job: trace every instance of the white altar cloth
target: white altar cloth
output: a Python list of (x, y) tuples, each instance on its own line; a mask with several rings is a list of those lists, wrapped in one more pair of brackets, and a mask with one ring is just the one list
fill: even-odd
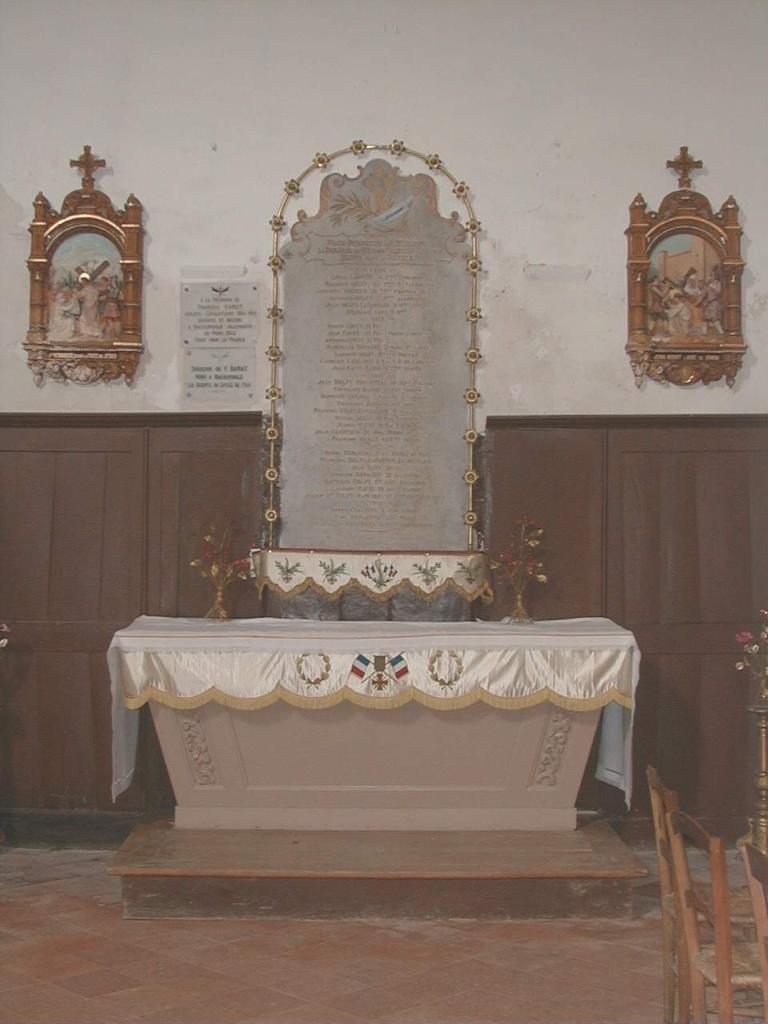
[(628, 803), (631, 790), (631, 726), (640, 655), (633, 634), (607, 619), (595, 618), (530, 623), (474, 622), (447, 623), (351, 622), (261, 618), (223, 621), (141, 616), (114, 637), (107, 654), (112, 686), (113, 732), (113, 799), (127, 788), (133, 776), (138, 726), (137, 709), (150, 700), (176, 708), (195, 708), (211, 701), (241, 709), (259, 708), (280, 700), (305, 708), (323, 708), (347, 700), (369, 708), (394, 708), (414, 700), (435, 709), (448, 710), (481, 701), (503, 709), (519, 709), (547, 701), (573, 711), (606, 708), (597, 777), (624, 790)]

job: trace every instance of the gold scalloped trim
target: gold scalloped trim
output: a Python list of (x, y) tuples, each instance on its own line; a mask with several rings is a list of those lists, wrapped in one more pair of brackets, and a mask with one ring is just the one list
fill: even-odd
[(614, 686), (598, 697), (590, 698), (571, 698), (563, 696), (548, 688), (524, 697), (508, 697), (498, 696), (479, 688), (468, 694), (451, 697), (436, 697), (411, 687), (399, 694), (387, 697), (361, 694), (347, 686), (323, 696), (307, 696), (295, 693), (280, 684), (266, 695), (248, 698), (229, 695), (213, 687), (194, 697), (179, 697), (149, 686), (137, 697), (124, 697), (125, 707), (136, 710), (150, 701), (178, 710), (197, 708), (212, 702), (239, 710), (254, 710), (269, 706), (281, 700), (293, 706), (305, 709), (321, 709), (331, 707), (346, 701), (361, 707), (376, 709), (394, 709), (414, 701), (435, 710), (451, 710), (467, 707), (478, 702), (503, 710), (521, 710), (547, 702), (566, 710), (587, 712), (615, 702), (629, 709), (633, 708), (633, 700)]
[(356, 579), (352, 579), (335, 590), (329, 591), (311, 576), (289, 589), (285, 589), (269, 577), (260, 577), (254, 582), (260, 596), (266, 588), (284, 598), (290, 598), (311, 589), (333, 602), (338, 601), (345, 592), (355, 589), (378, 603), (384, 603), (399, 592), (408, 589), (428, 603), (432, 601), (447, 589), (452, 589), (470, 601), (480, 598), (486, 605), (494, 601), (494, 593), (490, 581), (484, 580), (475, 590), (470, 590), (460, 585), (452, 578), (448, 578), (431, 592), (424, 591), (410, 580), (405, 579), (384, 591), (371, 590)]

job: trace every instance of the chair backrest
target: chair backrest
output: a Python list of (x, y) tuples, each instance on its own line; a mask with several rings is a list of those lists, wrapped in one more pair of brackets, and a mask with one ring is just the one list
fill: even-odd
[(667, 814), (679, 810), (679, 801), (677, 793), (664, 785), (654, 767), (649, 764), (646, 768), (646, 776), (649, 788), (661, 892), (662, 908), (669, 908), (670, 901), (674, 899), (673, 866), (666, 819)]
[[(678, 894), (681, 917), (689, 956), (694, 959), (701, 949), (701, 919), (707, 920), (714, 936), (716, 977), (718, 990), (718, 1002), (723, 1019), (728, 1019), (726, 1012), (733, 1013), (732, 961), (733, 952), (725, 848), (725, 842), (722, 838), (710, 835), (696, 818), (676, 810), (666, 815), (674, 872), (674, 879)], [(686, 843), (698, 848), (705, 856), (711, 888), (693, 885)]]
[(757, 934), (759, 955), (761, 966), (764, 1005), (768, 1008), (768, 857), (750, 843), (744, 843), (741, 847), (751, 896)]

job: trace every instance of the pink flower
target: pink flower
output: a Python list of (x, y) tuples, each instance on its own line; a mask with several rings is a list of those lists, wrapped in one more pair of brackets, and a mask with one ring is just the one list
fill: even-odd
[(742, 645), (746, 645), (754, 643), (755, 639), (754, 634), (750, 631), (741, 631), (736, 635), (736, 639), (738, 643)]
[(11, 630), (10, 626), (6, 623), (0, 621), (0, 634), (10, 634)]

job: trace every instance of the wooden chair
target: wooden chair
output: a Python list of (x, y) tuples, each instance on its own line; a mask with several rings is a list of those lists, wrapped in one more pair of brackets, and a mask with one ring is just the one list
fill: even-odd
[(690, 1001), (689, 972), (686, 960), (684, 936), (678, 924), (680, 916), (676, 903), (672, 857), (667, 828), (666, 815), (680, 809), (677, 793), (664, 785), (654, 767), (647, 765), (646, 776), (649, 786), (661, 895), (663, 977), (663, 1024), (689, 1021)]
[(757, 936), (758, 952), (761, 967), (764, 1008), (764, 1021), (768, 1022), (768, 857), (751, 844), (745, 842), (741, 847), (750, 891), (752, 899)]
[[(707, 1024), (706, 986), (716, 986), (718, 1024), (733, 1024), (735, 989), (762, 990), (762, 978), (756, 942), (734, 942), (732, 933), (724, 840), (710, 835), (696, 819), (676, 809), (666, 814), (667, 828), (672, 857), (674, 884), (685, 943), (692, 1011), (694, 1024)], [(709, 869), (711, 889), (695, 886), (692, 881), (686, 845), (686, 840), (704, 853)], [(711, 929), (715, 942), (706, 941), (703, 932), (704, 921)]]
[[(651, 803), (661, 894), (663, 977), (663, 1024), (686, 1024), (690, 1019), (690, 992), (689, 969), (686, 959), (685, 941), (675, 896), (672, 859), (666, 820), (667, 814), (680, 809), (677, 792), (665, 786), (654, 767), (648, 764), (646, 771)], [(731, 921), (740, 936), (746, 928), (750, 933), (754, 925), (750, 891), (747, 887), (738, 887), (728, 891)], [(692, 886), (704, 900), (711, 903), (711, 887), (706, 879), (692, 878)]]

